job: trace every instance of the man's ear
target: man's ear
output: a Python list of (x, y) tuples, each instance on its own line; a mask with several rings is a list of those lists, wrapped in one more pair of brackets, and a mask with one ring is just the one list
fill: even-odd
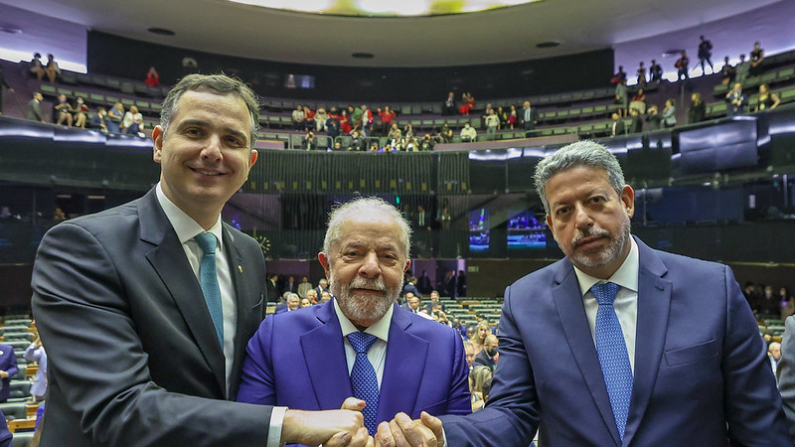
[(164, 135), (164, 131), (160, 125), (156, 125), (154, 129), (153, 128), (152, 137), (154, 145), (153, 150), (153, 160), (157, 163), (161, 163), (162, 157), (162, 148)]
[(634, 191), (631, 186), (625, 185), (622, 191), (621, 198), (622, 203), (624, 204), (625, 210), (630, 219), (633, 217), (635, 208), (634, 199)]
[(323, 267), (325, 272), (326, 278), (330, 284), (331, 279), (330, 272), (330, 266), (328, 258), (327, 258), (325, 253), (319, 251), (318, 256), (318, 260), (321, 264)]

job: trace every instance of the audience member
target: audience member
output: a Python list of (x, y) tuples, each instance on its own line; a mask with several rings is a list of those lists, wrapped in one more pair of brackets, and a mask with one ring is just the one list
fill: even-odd
[(448, 96), (443, 105), (442, 114), (446, 116), (455, 115), (457, 110), (454, 97), (454, 92), (450, 91)]
[(411, 123), (407, 123), (404, 128), (402, 133), (403, 137), (408, 138), (414, 137), (415, 135), (414, 131), (413, 126)]
[(41, 109), (41, 101), (43, 101), (43, 95), (39, 92), (35, 92), (32, 99), (27, 103), (25, 114), (27, 119), (33, 121), (37, 121), (42, 123), (46, 123), (43, 117)]
[(453, 140), (453, 132), (452, 128), (449, 127), (447, 123), (444, 123), (441, 130), (441, 135), (444, 143), (451, 143)]
[(332, 151), (340, 151), (347, 150), (347, 148), (344, 148), (342, 145), (341, 141), (337, 140), (336, 142), (335, 140), (333, 147), (332, 146)]
[(7, 82), (3, 73), (2, 66), (0, 66), (0, 116), (3, 112), (4, 88), (10, 90), (8, 91), (14, 93), (14, 90)]
[(471, 374), (474, 365), (475, 357), (476, 357), (474, 348), (473, 343), (465, 339), (463, 342), (467, 365), (468, 365), (470, 374)]
[(418, 279), (412, 276), (408, 280), (404, 286), (403, 285), (402, 294), (411, 293), (416, 296), (420, 296), (420, 293), (417, 287)]
[[(544, 204), (549, 228), (567, 257), (523, 278), (506, 289), (500, 325), (500, 356), (486, 408), (469, 416), (441, 416), (438, 421), (427, 416), (396, 428), (433, 445), (443, 432), (447, 445), (456, 447), (491, 446), (497, 438), (501, 447), (527, 447), (540, 427), (541, 444), (574, 446), (753, 445), (772, 447), (791, 446), (780, 398), (755, 321), (728, 266), (654, 250), (630, 234), (630, 221), (635, 211), (634, 189), (625, 184), (618, 159), (605, 147), (590, 141), (581, 141), (557, 150), (538, 163), (535, 176), (538, 194)], [(395, 438), (385, 430), (377, 435), (381, 445)]]
[(680, 58), (675, 62), (675, 67), (678, 71), (677, 78), (678, 81), (689, 80), (689, 59), (686, 54), (686, 50), (682, 50), (680, 54)]
[(623, 81), (626, 82), (627, 77), (625, 72), (624, 71), (623, 66), (620, 65), (618, 68), (618, 72), (613, 76), (611, 80), (611, 84), (619, 84)]
[(435, 143), (434, 141), (429, 134), (426, 133), (423, 137), (422, 141), (420, 143), (420, 149), (423, 151), (432, 151), (434, 147)]
[(315, 118), (316, 112), (312, 110), (309, 106), (304, 106), (303, 109), (305, 117), (304, 125), (304, 129), (300, 130), (310, 129), (314, 129), (316, 127), (315, 122)]
[(618, 113), (620, 117), (624, 117), (627, 113), (628, 103), (628, 98), (626, 82), (624, 79), (616, 84), (615, 94), (615, 98), (614, 103), (619, 106)]
[(417, 419), (423, 411), (463, 414), (470, 413), (466, 363), (461, 338), (455, 331), (406, 312), (395, 304), (400, 292), (405, 272), (409, 269), (410, 227), (394, 207), (381, 199), (370, 197), (356, 199), (334, 210), (330, 217), (322, 252), (317, 255), (331, 285), (332, 302), (265, 320), (249, 343), (238, 400), (255, 404), (283, 405), (293, 409), (318, 410), (340, 408), (347, 397), (352, 395), (363, 401), (358, 403), (370, 434), (375, 434), (376, 426), (402, 411)]
[(315, 130), (318, 132), (323, 132), (327, 131), (327, 124), (329, 117), (327, 112), (324, 107), (319, 107), (316, 113), (314, 118), (315, 122)]
[(462, 115), (469, 116), (470, 111), (475, 107), (475, 100), (473, 96), (472, 96), (470, 92), (466, 92), (462, 94), (462, 105), (459, 109), (459, 113)]
[(768, 355), (771, 368), (774, 375), (776, 375), (778, 366), (781, 359), (781, 345), (777, 342), (771, 342), (768, 347)]
[(366, 143), (357, 130), (353, 130), (350, 145), (346, 150), (353, 151), (362, 151), (366, 148)]
[(340, 122), (338, 118), (335, 114), (330, 114), (326, 121), (327, 136), (328, 135), (332, 141), (340, 135)]
[(64, 123), (69, 127), (71, 127), (73, 123), (73, 117), (72, 113), (73, 109), (72, 105), (67, 101), (66, 95), (62, 94), (57, 96), (58, 101), (53, 107), (53, 119), (56, 124), (60, 125)]
[(742, 85), (738, 82), (734, 84), (734, 88), (726, 94), (726, 100), (729, 104), (728, 105), (727, 116), (730, 117), (745, 113), (748, 102), (747, 96), (742, 92)]
[(106, 123), (107, 127), (109, 133), (117, 134), (121, 132), (121, 126), (122, 120), (125, 115), (124, 108), (120, 102), (116, 102), (108, 111), (107, 119)]
[[(70, 220), (51, 228), (41, 241), (32, 274), (33, 310), (41, 337), (53, 366), (48, 372), (47, 413), (42, 432), (42, 445), (66, 444), (84, 447), (112, 445), (159, 447), (186, 445), (194, 447), (228, 445), (260, 447), (267, 444), (292, 443), (345, 445), (361, 429), (361, 415), (351, 410), (317, 413), (235, 403), (244, 351), (244, 343), (256, 330), (262, 317), (265, 263), (258, 242), (221, 221), (221, 208), (243, 184), (258, 155), (252, 148), (259, 109), (254, 92), (240, 82), (225, 76), (188, 75), (166, 96), (160, 125), (153, 130), (154, 160), (161, 165), (161, 181), (141, 199), (95, 215)], [(196, 173), (224, 171), (227, 175), (198, 179)], [(281, 426), (280, 436), (268, 440), (271, 426)]]
[(481, 410), (485, 404), (483, 393), (483, 385), (486, 381), (491, 380), (493, 374), (493, 370), (487, 366), (479, 365), (476, 364), (473, 368), (469, 376), (469, 382), (471, 398), (471, 408), (473, 412)]
[(362, 137), (365, 138), (369, 135), (372, 135), (373, 125), (373, 116), (372, 112), (366, 105), (362, 105), (360, 109), (361, 111), (361, 121)]
[(665, 128), (672, 128), (676, 126), (677, 122), (675, 104), (675, 98), (670, 98), (665, 102), (665, 106), (662, 112), (662, 123)]
[(306, 124), (306, 118), (303, 105), (298, 104), (296, 108), (292, 113), (291, 117), (293, 125), (293, 130), (305, 130)]
[(476, 356), (480, 351), (484, 349), (486, 337), (492, 333), (491, 329), (487, 321), (480, 321), (477, 325), (475, 329), (475, 336), (469, 339), (472, 342), (475, 349)]
[(313, 284), (309, 281), (307, 276), (302, 276), (301, 281), (298, 285), (297, 293), (300, 298), (305, 298), (307, 291), (313, 289)]
[(108, 132), (107, 125), (106, 126), (107, 112), (104, 107), (100, 107), (97, 112), (90, 117), (88, 125), (88, 129), (94, 129), (99, 130), (103, 132)]
[(312, 130), (308, 130), (306, 134), (303, 138), (302, 146), (306, 150), (317, 150), (317, 144), (314, 132)]
[(304, 298), (300, 300), (300, 307), (301, 309), (310, 307), (313, 305), (309, 299), (308, 298)]
[(641, 86), (645, 86), (647, 84), (646, 69), (643, 61), (640, 61), (639, 66), (637, 70), (637, 84)]
[(527, 100), (523, 102), (523, 108), (521, 112), (521, 118), (520, 122), (524, 127), (524, 131), (534, 131), (537, 123), (537, 113), (533, 107), (532, 109), (531, 102)]
[(462, 142), (472, 142), (476, 141), (477, 137), (477, 131), (471, 126), (469, 122), (466, 122), (464, 126), (460, 131), (460, 135)]
[(697, 55), (699, 59), (702, 70), (702, 74), (706, 76), (705, 66), (705, 62), (709, 65), (713, 74), (714, 74), (714, 69), (713, 65), (711, 61), (712, 51), (712, 45), (710, 41), (706, 39), (704, 35), (701, 35)]
[[(393, 127), (393, 119), (396, 119), (396, 114), (389, 106), (385, 106), (383, 110), (380, 108), (377, 109), (377, 113), (380, 118), (382, 124), (381, 131), (383, 135), (388, 135)], [(397, 127), (396, 124), (394, 127)]]
[(780, 104), (780, 100), (779, 96), (771, 92), (767, 84), (762, 84), (759, 88), (759, 95), (758, 100), (757, 111), (772, 110), (776, 108)]
[(47, 357), (45, 349), (41, 342), (40, 336), (37, 334), (34, 340), (26, 349), (23, 356), (28, 362), (35, 362), (37, 365), (37, 369), (30, 392), (35, 402), (42, 402), (45, 398), (47, 387)]
[(14, 352), (14, 347), (10, 345), (0, 343), (0, 376), (2, 387), (0, 387), (0, 403), (6, 403), (10, 394), (10, 382), (12, 377), (17, 374), (18, 370), (17, 362), (17, 358)]
[(705, 119), (706, 112), (706, 108), (705, 104), (701, 99), (701, 93), (696, 92), (691, 95), (691, 103), (689, 109), (689, 124), (699, 123)]
[(43, 64), (41, 60), (42, 55), (38, 52), (34, 54), (33, 58), (30, 63), (30, 67), (29, 72), (37, 76), (38, 80), (42, 79), (46, 72)]
[(76, 98), (76, 105), (74, 109), (74, 125), (81, 128), (86, 129), (87, 115), (89, 110), (88, 106), (84, 103), (84, 99), (81, 97)]
[(485, 366), (489, 368), (492, 373), (495, 371), (496, 365), (496, 360), (498, 349), (498, 338), (492, 334), (488, 334), (484, 341), (483, 348), (476, 356), (475, 361), (475, 366)]
[(47, 76), (51, 83), (54, 83), (56, 78), (62, 73), (59, 67), (52, 54), (48, 54), (48, 62), (44, 69)]
[(131, 133), (127, 131), (133, 123), (142, 122), (143, 118), (136, 105), (131, 105), (128, 111), (124, 114), (120, 128), (126, 133)]
[(145, 80), (145, 84), (151, 87), (155, 87), (160, 86), (159, 75), (154, 66), (151, 66), (148, 71)]
[(633, 109), (637, 110), (640, 114), (644, 114), (646, 111), (646, 96), (643, 88), (640, 88), (633, 97), (630, 103), (629, 107), (630, 111)]
[(734, 80), (735, 74), (735, 69), (730, 63), (729, 56), (725, 56), (723, 68), (722, 66), (721, 71), (721, 85), (727, 85)]
[(661, 65), (657, 63), (655, 59), (652, 59), (650, 69), (650, 83), (658, 83), (662, 81), (663, 69)]
[(624, 135), (627, 133), (626, 125), (618, 112), (614, 112), (611, 116), (612, 121), (611, 128), (611, 132), (610, 136), (612, 137)]
[(761, 65), (764, 60), (764, 51), (761, 46), (760, 42), (754, 42), (754, 49), (751, 51), (749, 60), (750, 62), (750, 74), (754, 76), (758, 76), (762, 73), (762, 69)]
[(745, 59), (745, 54), (740, 54), (740, 60), (735, 68), (735, 81), (741, 84), (744, 84), (749, 74), (750, 69), (750, 65)]
[(517, 111), (515, 105), (511, 105), (510, 108), (510, 112), (509, 112), (507, 121), (510, 129), (513, 130), (518, 123), (519, 120)]
[[(509, 119), (508, 113), (504, 110), (503, 106), (498, 106), (494, 114), (498, 117), (499, 121), (498, 125), (499, 129), (503, 129), (507, 128), (508, 124), (508, 117)], [(486, 118), (488, 115), (488, 110), (486, 113)], [(484, 125), (485, 123), (485, 117), (484, 119)], [(493, 108), (490, 110), (494, 110)]]
[(339, 119), (341, 132), (345, 135), (351, 135), (352, 129), (350, 118), (346, 109), (342, 109), (340, 113)]
[(661, 129), (662, 116), (659, 113), (657, 105), (651, 105), (647, 110), (647, 114), (645, 120), (649, 125), (649, 130), (657, 130)]
[(495, 113), (493, 109), (490, 109), (486, 118), (485, 122), (487, 129), (487, 140), (495, 140), (497, 131), (500, 125), (500, 119)]
[(631, 108), (630, 111), (631, 123), (630, 121), (629, 134), (635, 134), (643, 132), (643, 121), (640, 115), (639, 110), (635, 108)]

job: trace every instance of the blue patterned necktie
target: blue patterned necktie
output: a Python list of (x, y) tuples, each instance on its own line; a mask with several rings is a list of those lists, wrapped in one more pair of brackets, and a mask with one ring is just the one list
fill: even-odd
[(215, 255), (216, 251), (217, 239), (215, 235), (209, 232), (205, 232), (198, 235), (194, 238), (203, 252), (203, 254), (200, 265), (199, 276), (201, 288), (207, 304), (222, 350), (223, 352), (224, 342), (223, 315), (220, 287), (217, 276)]
[(375, 370), (367, 357), (367, 352), (377, 339), (374, 335), (362, 332), (354, 332), (347, 336), (350, 343), (356, 352), (356, 358), (351, 373), (351, 381), (354, 397), (366, 401), (366, 406), (362, 411), (364, 418), (364, 424), (370, 434), (374, 436), (376, 432), (376, 416), (379, 399), (379, 391), (377, 377)]
[(610, 402), (620, 437), (623, 441), (631, 398), (633, 385), (633, 376), (625, 341), (621, 327), (613, 306), (614, 300), (621, 286), (611, 282), (595, 285), (590, 289), (599, 304), (595, 325), (596, 347)]

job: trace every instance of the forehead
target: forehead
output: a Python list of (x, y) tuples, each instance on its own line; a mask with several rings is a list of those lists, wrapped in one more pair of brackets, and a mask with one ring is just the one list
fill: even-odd
[(244, 100), (235, 94), (223, 94), (208, 90), (188, 90), (180, 97), (172, 122), (177, 123), (186, 119), (206, 119), (211, 122), (233, 127), (248, 133), (251, 125), (249, 112)]
[(546, 195), (550, 203), (554, 203), (554, 199), (559, 199), (570, 194), (575, 194), (589, 192), (595, 189), (604, 188), (613, 190), (608, 178), (606, 170), (589, 166), (579, 165), (562, 170), (550, 177), (545, 186)]
[(366, 215), (348, 215), (340, 224), (340, 230), (337, 245), (340, 247), (351, 244), (375, 245), (379, 246), (392, 245), (399, 248), (403, 248), (401, 241), (402, 230), (396, 220), (382, 212), (373, 212)]

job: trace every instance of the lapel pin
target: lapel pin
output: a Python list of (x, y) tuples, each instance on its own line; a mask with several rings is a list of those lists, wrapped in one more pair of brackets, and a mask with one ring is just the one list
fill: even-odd
[(238, 269), (240, 274), (241, 274), (242, 276), (243, 272), (242, 266), (238, 265)]

